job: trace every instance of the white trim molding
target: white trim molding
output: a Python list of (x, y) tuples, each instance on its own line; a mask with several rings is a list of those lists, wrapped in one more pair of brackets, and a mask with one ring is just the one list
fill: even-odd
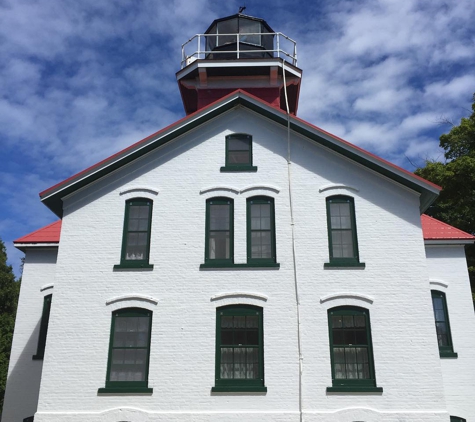
[(236, 195), (239, 194), (239, 189), (229, 186), (212, 186), (200, 190), (200, 195), (211, 192), (217, 192), (222, 191), (226, 193), (232, 193)]
[(52, 283), (44, 285), (40, 288), (41, 293), (42, 292), (46, 290), (55, 288), (54, 287), (54, 284)]
[(263, 190), (271, 191), (275, 193), (279, 193), (281, 190), (280, 188), (270, 185), (250, 185), (240, 190), (240, 194), (245, 193), (250, 191)]
[(442, 287), (446, 289), (447, 289), (449, 285), (445, 282), (441, 280), (437, 279), (429, 279), (429, 281), (430, 285), (435, 286)]
[(260, 293), (248, 292), (229, 292), (225, 293), (222, 293), (215, 295), (210, 298), (210, 301), (214, 301), (226, 299), (243, 299), (241, 298), (258, 300), (266, 302), (268, 300), (268, 296), (265, 295)]
[(151, 296), (149, 296), (138, 294), (130, 294), (126, 295), (118, 296), (108, 299), (105, 303), (106, 305), (110, 305), (116, 303), (116, 302), (129, 301), (148, 302), (154, 305), (158, 304), (159, 300)]
[(350, 190), (355, 192), (359, 192), (359, 189), (354, 187), (342, 184), (328, 184), (330, 185), (325, 185), (318, 189), (320, 193), (327, 191), (328, 190), (339, 189), (343, 189)]
[(135, 186), (131, 187), (126, 187), (118, 193), (121, 196), (125, 196), (126, 199), (130, 199), (136, 197), (139, 195), (146, 198), (150, 199), (154, 199), (159, 193), (158, 189), (148, 186)]
[(320, 299), (320, 303), (324, 303), (330, 301), (340, 299), (351, 299), (356, 300), (363, 301), (370, 304), (373, 304), (374, 300), (374, 298), (370, 296), (361, 294), (359, 293), (345, 292), (341, 292), (341, 293), (330, 294), (322, 297)]

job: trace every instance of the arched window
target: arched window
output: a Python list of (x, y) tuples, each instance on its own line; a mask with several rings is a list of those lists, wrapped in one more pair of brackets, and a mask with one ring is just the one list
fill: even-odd
[(206, 233), (205, 256), (205, 264), (232, 264), (234, 261), (234, 223), (233, 225), (234, 212), (233, 207), (234, 203), (232, 199), (223, 197), (211, 198), (206, 201)]
[(433, 290), (431, 292), (437, 336), (437, 341), (438, 341), (440, 357), (456, 358), (458, 355), (454, 352), (447, 307), (446, 296), (444, 292)]
[(274, 199), (270, 197), (262, 196), (248, 198), (247, 203), (247, 263), (256, 265), (276, 262), (275, 220)]
[(332, 386), (326, 390), (331, 391), (382, 391), (382, 388), (376, 387), (375, 370), (374, 365), (369, 310), (363, 308), (347, 306), (328, 309), (332, 380)]
[(325, 266), (339, 266), (364, 267), (365, 264), (359, 262), (359, 257), (354, 202), (354, 198), (347, 196), (339, 195), (326, 198), (327, 210), (327, 219), (329, 243), (330, 262), (325, 264)]
[(149, 268), (154, 266), (149, 265), (149, 259), (151, 232), (151, 227), (152, 209), (153, 201), (146, 198), (136, 198), (126, 201), (123, 234), (123, 238), (121, 258), (121, 263), (119, 267), (130, 267)]
[(100, 388), (98, 393), (125, 392), (150, 393), (154, 390), (148, 387), (148, 376), (151, 334), (152, 312), (146, 309), (138, 308), (125, 308), (113, 312), (112, 316), (108, 363), (105, 388)]
[(216, 392), (223, 391), (266, 391), (264, 384), (264, 361), (263, 338), (263, 313), (262, 308), (249, 305), (233, 305), (217, 308), (216, 329), (216, 358), (215, 385), (212, 390)]

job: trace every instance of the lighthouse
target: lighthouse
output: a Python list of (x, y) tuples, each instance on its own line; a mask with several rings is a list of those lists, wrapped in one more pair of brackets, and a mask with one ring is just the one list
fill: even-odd
[(245, 91), (276, 107), (296, 116), (297, 112), (302, 70), (297, 67), (297, 46), (294, 40), (282, 33), (276, 32), (262, 19), (240, 13), (215, 20), (203, 34), (196, 34), (182, 45), (182, 53), (181, 68), (176, 75), (186, 114), (190, 114), (206, 106), (238, 89)]

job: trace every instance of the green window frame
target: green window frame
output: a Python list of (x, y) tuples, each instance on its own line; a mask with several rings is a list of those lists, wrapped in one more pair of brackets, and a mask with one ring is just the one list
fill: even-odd
[(112, 312), (112, 316), (107, 370), (105, 388), (100, 388), (98, 393), (152, 393), (153, 389), (148, 387), (148, 379), (151, 337), (152, 321), (152, 311), (140, 308), (124, 308)]
[(216, 198), (211, 198), (206, 201), (206, 220), (205, 253), (205, 264), (212, 265), (220, 265), (233, 264), (234, 260), (234, 203), (233, 199), (224, 197), (218, 197)]
[(123, 231), (123, 236), (121, 258), (121, 263), (114, 268), (154, 268), (149, 263), (150, 246), (151, 238), (151, 226), (153, 202), (151, 199), (143, 198), (135, 198), (126, 201)]
[(52, 294), (48, 294), (50, 295), (45, 296), (43, 302), (43, 307), (39, 334), (36, 354), (31, 358), (34, 360), (44, 360), (44, 355), (46, 343), (48, 327), (51, 307), (52, 299)]
[(247, 199), (247, 263), (251, 265), (267, 265), (276, 263), (276, 248), (275, 225), (275, 214), (274, 199), (270, 197), (262, 196), (252, 197)]
[(342, 195), (337, 195), (326, 198), (328, 237), (330, 262), (323, 265), (326, 267), (365, 267), (365, 264), (359, 262), (359, 256), (355, 215), (354, 198)]
[(382, 392), (382, 388), (376, 386), (376, 382), (372, 342), (369, 310), (364, 308), (349, 306), (343, 306), (329, 309), (328, 314), (332, 383), (332, 387), (328, 387), (326, 391), (347, 391)]
[(212, 389), (213, 392), (266, 392), (267, 389), (264, 384), (264, 355), (263, 332), (263, 308), (249, 305), (231, 305), (217, 308), (216, 313), (216, 352), (215, 385)]
[(435, 290), (431, 290), (432, 303), (433, 307), (436, 330), (439, 352), (441, 358), (455, 358), (459, 356), (454, 352), (449, 319), (446, 297), (445, 293)]
[(220, 168), (222, 172), (238, 172), (240, 171), (253, 172), (257, 171), (257, 167), (253, 166), (253, 143), (251, 134), (237, 133), (235, 134), (227, 135), (225, 139), (225, 166)]

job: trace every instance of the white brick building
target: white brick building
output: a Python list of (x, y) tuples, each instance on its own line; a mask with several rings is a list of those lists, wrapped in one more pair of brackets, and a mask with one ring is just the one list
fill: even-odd
[[(436, 198), (440, 188), (296, 117), (301, 70), (268, 49), (266, 37), (275, 36), (267, 23), (241, 14), (214, 22), (207, 32), (207, 52), (184, 57), (183, 68), (177, 75), (187, 117), (40, 194), (43, 202), (62, 220), (16, 241), (26, 255), (2, 421), (69, 422), (229, 421), (270, 422), (389, 421), (428, 422), (475, 421), (475, 319), (463, 247), (475, 238), (422, 214)], [(221, 43), (216, 34), (229, 33), (236, 22), (238, 43)]]

